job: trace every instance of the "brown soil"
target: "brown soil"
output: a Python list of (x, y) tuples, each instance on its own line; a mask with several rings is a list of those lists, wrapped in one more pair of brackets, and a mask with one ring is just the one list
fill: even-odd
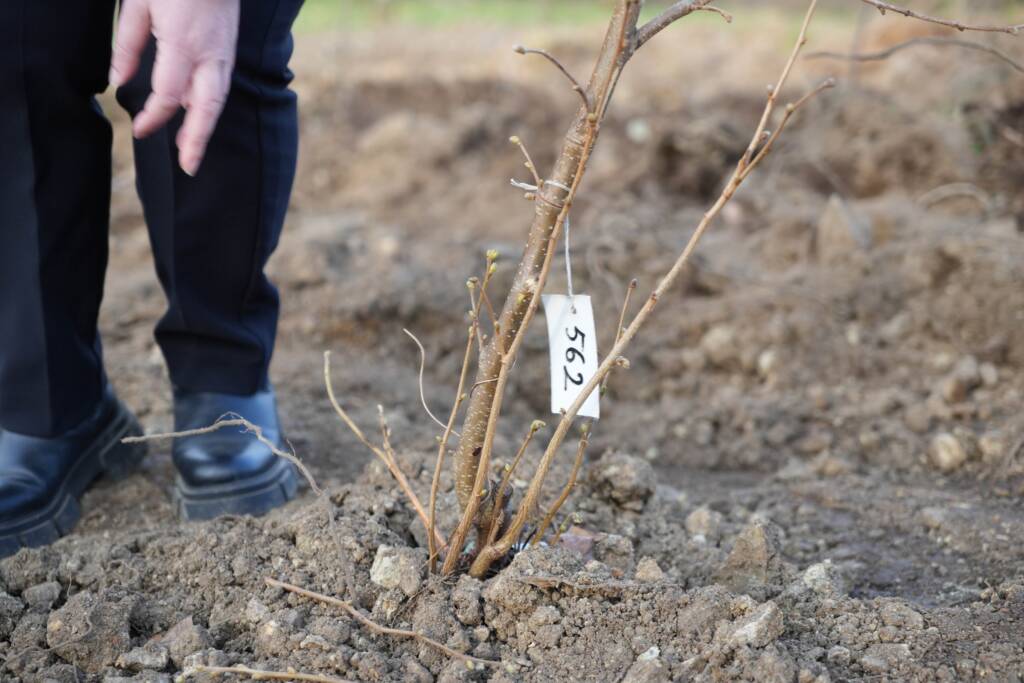
[[(86, 496), (80, 528), (56, 545), (0, 561), (0, 679), (15, 681), (165, 681), (198, 664), (310, 671), (361, 681), (658, 681), (1021, 680), (1024, 675), (1024, 425), (1024, 287), (1024, 79), (982, 55), (907, 50), (881, 66), (868, 66), (806, 111), (780, 148), (708, 235), (693, 266), (631, 352), (632, 369), (616, 375), (592, 444), (586, 476), (567, 506), (575, 524), (558, 548), (529, 548), (488, 582), (426, 580), (420, 572), (424, 534), (387, 473), (335, 419), (321, 385), (321, 351), (333, 350), (338, 395), (361, 424), (374, 426), (378, 402), (385, 407), (405, 470), (422, 496), (428, 491), (436, 430), (418, 405), (416, 349), (400, 330), (413, 329), (429, 351), (426, 391), (436, 414), (453, 396), (465, 331), (466, 281), (492, 247), (502, 254), (499, 288), (519, 253), (530, 208), (506, 181), (523, 170), (508, 135), (522, 135), (543, 169), (576, 102), (548, 68), (495, 48), (524, 41), (554, 50), (582, 72), (597, 37), (590, 30), (515, 35), (492, 29), (316, 37), (302, 42), (296, 61), (304, 127), (302, 164), (290, 223), (272, 270), (286, 297), (274, 376), (291, 442), (330, 494), (330, 506), (308, 494), (264, 519), (233, 518), (186, 526), (175, 518), (169, 497), (174, 469), (158, 445), (141, 473), (118, 485), (102, 483)], [(634, 276), (648, 289), (684, 243), (756, 121), (764, 85), (779, 66), (786, 41), (772, 26), (728, 29), (705, 22), (658, 42), (630, 68), (574, 215), (576, 289), (594, 294), (607, 348), (624, 287)], [(150, 331), (163, 306), (133, 190), (126, 129), (118, 119), (112, 272), (103, 323), (112, 380), (152, 433), (169, 428), (169, 391)], [(508, 460), (529, 423), (547, 411), (545, 342), (538, 325), (524, 347), (498, 439), (496, 468)], [(414, 641), (374, 635), (337, 610), (264, 585), (268, 575), (348, 600), (384, 624), (419, 630), (457, 649), (501, 664), (477, 671)], [(817, 61), (803, 64), (793, 90), (831, 69), (847, 78), (848, 66)], [(398, 576), (370, 576), (377, 554), (397, 558)], [(441, 519), (450, 530), (456, 506), (446, 472)], [(550, 288), (565, 287), (559, 263)]]

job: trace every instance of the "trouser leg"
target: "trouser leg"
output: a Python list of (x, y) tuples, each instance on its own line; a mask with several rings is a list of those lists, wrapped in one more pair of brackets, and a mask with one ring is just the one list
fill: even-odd
[(93, 97), (106, 88), (114, 0), (5, 0), (0, 3), (0, 429), (38, 436), (53, 436), (67, 431), (87, 417), (98, 405), (104, 380), (97, 321), (106, 264), (111, 172), (111, 129)]
[[(175, 387), (186, 391), (249, 394), (266, 388), (276, 332), (279, 305), (277, 292), (264, 273), (264, 266), (277, 244), (291, 191), (296, 164), (298, 120), (295, 94), (288, 89), (291, 78), (288, 63), (292, 49), (291, 27), (302, 0), (245, 0), (241, 6), (241, 22), (235, 73), (224, 110), (197, 175), (191, 179), (178, 167), (175, 137), (183, 119), (180, 115), (161, 131), (135, 144), (137, 183), (154, 251), (158, 275), (168, 299), (168, 309), (155, 331)], [(141, 109), (149, 92), (154, 46), (149, 46), (139, 75), (119, 90), (118, 100), (134, 117)]]

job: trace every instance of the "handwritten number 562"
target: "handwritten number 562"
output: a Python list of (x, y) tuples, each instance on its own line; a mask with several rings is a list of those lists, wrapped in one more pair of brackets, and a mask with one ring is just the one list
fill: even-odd
[[(567, 363), (581, 362), (585, 362), (585, 357), (584, 352), (586, 335), (577, 326), (571, 331), (566, 329), (566, 335), (571, 342), (578, 342), (580, 348), (568, 347), (565, 354)], [(563, 364), (564, 382), (564, 390), (567, 390), (570, 383), (576, 386), (581, 386), (584, 381), (583, 373), (571, 374), (567, 366)]]

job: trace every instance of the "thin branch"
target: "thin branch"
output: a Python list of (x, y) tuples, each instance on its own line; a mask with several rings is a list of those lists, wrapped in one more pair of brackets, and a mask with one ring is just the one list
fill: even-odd
[[(403, 328), (403, 332), (413, 340), (419, 349), (420, 355), (420, 363), (418, 380), (420, 397), (423, 408), (430, 418), (439, 426), (444, 430), (447, 426), (437, 418), (432, 412), (428, 406), (425, 396), (424, 387), (424, 376), (426, 361), (426, 352), (424, 346), (416, 336), (407, 329)], [(457, 432), (454, 433), (458, 436)]]
[(950, 46), (974, 50), (988, 54), (1002, 61), (1020, 73), (1024, 73), (1024, 66), (1002, 51), (978, 42), (954, 38), (930, 36), (909, 39), (881, 51), (866, 53), (842, 53), (826, 51), (813, 52), (806, 55), (806, 59), (814, 59), (825, 58), (861, 62), (885, 60), (897, 52), (919, 45)]
[(440, 440), (431, 486), (429, 504), (428, 547), (429, 555), (429, 570), (432, 574), (436, 568), (436, 559), (438, 551), (435, 538), (441, 536), (436, 528), (436, 507), (441, 475), (447, 452), (447, 445), (451, 435), (455, 432), (453, 428), (460, 408), (466, 397), (463, 391), (468, 374), (475, 336), (474, 330), (475, 324), (469, 330), (467, 344), (463, 360), (455, 398), (445, 430)]
[(701, 10), (717, 14), (723, 18), (726, 22), (731, 24), (733, 21), (733, 16), (727, 12), (715, 6), (708, 5), (708, 6), (700, 8)]
[(517, 136), (510, 137), (510, 142), (518, 147), (521, 151), (525, 158), (525, 166), (531, 173), (534, 179), (536, 187), (539, 189), (542, 184), (542, 180), (539, 175), (537, 168), (523, 141)]
[(414, 639), (438, 650), (451, 657), (475, 664), (487, 666), (498, 666), (500, 662), (478, 658), (457, 651), (421, 633), (414, 631), (383, 626), (370, 619), (348, 602), (343, 600), (268, 577), (264, 580), (268, 585), (327, 604), (341, 608), (368, 629), (379, 635), (387, 635)]
[(786, 107), (784, 115), (779, 124), (773, 132), (769, 134), (765, 143), (752, 161), (741, 171), (740, 180), (745, 180), (750, 173), (771, 151), (776, 142), (786, 128), (793, 115), (811, 99), (825, 90), (832, 88), (836, 85), (835, 79), (830, 77), (826, 79), (795, 102), (789, 103)]
[(532, 544), (536, 545), (540, 541), (557, 514), (559, 510), (569, 497), (576, 483), (578, 475), (583, 463), (586, 450), (589, 443), (590, 428), (589, 423), (584, 425), (584, 429), (578, 447), (574, 463), (567, 483), (559, 496), (553, 504), (534, 534)]
[(709, 5), (712, 0), (680, 0), (666, 9), (659, 15), (638, 29), (636, 41), (637, 50), (660, 32), (678, 20)]
[[(325, 384), (329, 399), (336, 413), (355, 436), (383, 462), (397, 482), (417, 513), (426, 529), (430, 528), (429, 517), (395, 459), (387, 452), (371, 443), (359, 427), (344, 410), (336, 399), (331, 378), (330, 351), (324, 351), (324, 374)], [(443, 548), (445, 544), (444, 539), (438, 533), (437, 541)]]
[(302, 673), (293, 671), (282, 672), (251, 669), (242, 665), (230, 667), (198, 666), (190, 667), (181, 674), (185, 680), (196, 674), (206, 674), (212, 677), (233, 674), (250, 678), (254, 680), (266, 680), (297, 681), (317, 683), (353, 683), (348, 680), (317, 674)]
[(1010, 25), (995, 25), (969, 24), (956, 20), (951, 20), (924, 15), (910, 9), (879, 0), (860, 0), (864, 3), (874, 7), (883, 15), (887, 12), (891, 12), (915, 19), (952, 28), (961, 31), (972, 31), (1005, 33), (1017, 36), (1024, 27), (1024, 24)]
[[(579, 82), (559, 60), (547, 51), (542, 49), (528, 48), (521, 45), (518, 45), (513, 48), (515, 52), (522, 55), (535, 54), (543, 57), (556, 67), (570, 82), (574, 91), (580, 96), (587, 111), (592, 111), (590, 99), (585, 89), (581, 86)], [(538, 178), (538, 186), (541, 185)]]
[[(625, 322), (632, 296), (638, 286), (638, 280), (634, 277), (628, 285), (621, 309), (613, 345), (614, 346), (618, 343), (625, 329)], [(600, 390), (603, 395), (606, 390), (612, 373), (609, 373), (600, 386)]]
[[(479, 336), (479, 315), (481, 306), (486, 300), (486, 288), (496, 270), (497, 250), (489, 250), (486, 254), (486, 270), (481, 287), (480, 296), (473, 299), (471, 290), (471, 298), (473, 302), (473, 308), (470, 313), (471, 323), (468, 333), (468, 337), (455, 398), (445, 430), (439, 443), (439, 448), (432, 480), (430, 495), (429, 527), (428, 536), (429, 570), (432, 574), (436, 569), (436, 560), (439, 552), (434, 539), (441, 536), (436, 528), (436, 505), (442, 469), (447, 453), (447, 445), (451, 435), (455, 433), (454, 424), (461, 406), (467, 397), (464, 390), (470, 364), (474, 339), (479, 340), (479, 348), (483, 349), (483, 341)], [(496, 337), (498, 333), (498, 322), (491, 311)], [(441, 543), (441, 548), (447, 547)]]
[[(511, 464), (507, 464), (504, 469), (503, 475), (495, 494), (495, 508), (500, 511), (504, 506), (506, 492), (514, 474), (535, 434), (547, 425), (542, 420), (535, 420), (519, 448)], [(488, 537), (491, 542), (500, 526), (500, 520), (496, 517), (492, 522)]]
[(243, 427), (245, 432), (253, 434), (257, 440), (269, 449), (274, 455), (290, 462), (299, 470), (317, 496), (323, 496), (323, 491), (318, 485), (312, 474), (296, 455), (282, 450), (264, 436), (262, 428), (234, 413), (227, 413), (211, 425), (207, 427), (177, 432), (156, 434), (123, 438), (121, 442), (127, 444), (198, 436), (212, 433), (227, 427)]

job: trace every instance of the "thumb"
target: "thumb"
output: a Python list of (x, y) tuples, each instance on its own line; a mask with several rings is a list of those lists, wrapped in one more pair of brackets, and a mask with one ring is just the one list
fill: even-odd
[(149, 40), (151, 31), (151, 21), (148, 6), (145, 0), (122, 0), (109, 77), (110, 84), (118, 88), (134, 76), (139, 66), (141, 56)]

